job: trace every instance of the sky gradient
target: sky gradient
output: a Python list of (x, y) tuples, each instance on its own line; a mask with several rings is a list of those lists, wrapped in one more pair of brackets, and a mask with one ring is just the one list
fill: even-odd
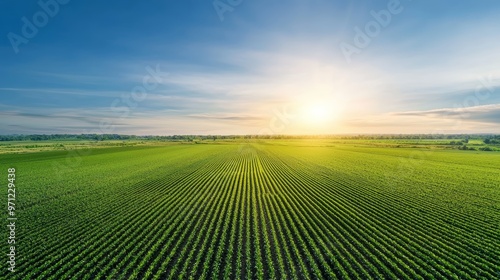
[(498, 1), (371, 1), (280, 1), (276, 0), (258, 1), (74, 1), (69, 0), (15, 1), (10, 0), (1, 2), (0, 89), (0, 134), (106, 133), (149, 135), (198, 134), (316, 134), (373, 133), (500, 133), (500, 39), (498, 35), (500, 6)]

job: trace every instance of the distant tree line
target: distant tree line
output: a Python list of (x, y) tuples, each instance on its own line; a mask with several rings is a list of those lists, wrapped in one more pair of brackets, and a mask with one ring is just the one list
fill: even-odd
[(139, 136), (129, 135), (107, 134), (100, 135), (98, 134), (52, 134), (48, 135), (44, 134), (34, 134), (32, 135), (0, 135), (0, 141), (39, 141), (62, 140), (94, 140), (98, 141), (107, 140), (122, 140), (135, 139)]
[(89, 140), (94, 141), (117, 140), (154, 140), (177, 141), (209, 140), (226, 139), (234, 139), (253, 138), (251, 137), (233, 135), (235, 136), (221, 135), (182, 135), (160, 136), (149, 135), (149, 136), (126, 135), (116, 134), (49, 134), (51, 135), (43, 134), (33, 134), (31, 135), (0, 135), (0, 141), (40, 141), (63, 140)]
[(495, 145), (496, 144), (500, 144), (500, 136), (498, 135), (494, 136), (491, 136), (484, 139), (483, 142), (486, 144), (491, 144)]
[(462, 145), (468, 143), (470, 138), (479, 139), (483, 139), (485, 144), (500, 144), (500, 135), (484, 134), (476, 134), (472, 135), (464, 134), (391, 134), (369, 135), (180, 135), (158, 136), (150, 135), (146, 136), (111, 134), (34, 134), (30, 135), (0, 135), (0, 141), (39, 141), (62, 140), (90, 140), (94, 141), (115, 140), (142, 140), (177, 141), (219, 140), (226, 140), (231, 139), (235, 140), (242, 139), (347, 139), (370, 140), (388, 140), (392, 139), (399, 140), (442, 139), (462, 139), (458, 141), (450, 141), (450, 145)]

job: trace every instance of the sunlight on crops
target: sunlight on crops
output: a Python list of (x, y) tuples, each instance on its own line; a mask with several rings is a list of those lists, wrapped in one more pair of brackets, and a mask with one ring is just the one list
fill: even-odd
[(5, 162), (16, 162), (16, 168), (22, 176), (22, 199), (19, 204), (22, 213), (19, 249), (23, 257), (19, 265), (19, 279), (84, 279), (83, 271), (94, 279), (308, 279), (445, 279), (449, 274), (461, 279), (495, 279), (500, 264), (498, 253), (500, 247), (498, 202), (500, 198), (498, 171), (499, 154), (475, 151), (412, 149), (406, 147), (390, 148), (359, 141), (344, 145), (341, 141), (319, 140), (207, 141), (202, 145), (190, 143), (171, 145), (132, 146), (92, 149), (67, 165), (67, 152), (58, 150), (27, 154), (3, 154)]

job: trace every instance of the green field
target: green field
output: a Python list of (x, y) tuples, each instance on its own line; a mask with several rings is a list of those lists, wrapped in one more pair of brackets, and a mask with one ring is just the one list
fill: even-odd
[[(6, 190), (8, 168), (16, 168), (16, 272), (12, 275), (3, 264), (0, 279), (23, 279), (309, 279), (499, 279), (500, 273), (500, 152), (491, 152), (382, 146), (360, 141), (296, 140), (220, 141), (206, 144), (171, 144), (46, 151), (21, 154), (1, 154), (0, 175)], [(5, 263), (8, 246), (2, 241), (2, 253)], [(6, 209), (6, 191), (3, 204)]]

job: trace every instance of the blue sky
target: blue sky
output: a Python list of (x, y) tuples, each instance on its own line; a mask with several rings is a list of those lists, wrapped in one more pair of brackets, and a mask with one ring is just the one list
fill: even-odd
[(1, 2), (0, 87), (0, 134), (63, 133), (113, 133), (151, 135), (194, 134), (417, 133), (500, 132), (500, 39), (498, 35), (500, 4), (496, 1), (371, 1), (322, 1), (318, 0), (264, 1), (83, 1), (69, 0), (15, 1), (10, 0)]

